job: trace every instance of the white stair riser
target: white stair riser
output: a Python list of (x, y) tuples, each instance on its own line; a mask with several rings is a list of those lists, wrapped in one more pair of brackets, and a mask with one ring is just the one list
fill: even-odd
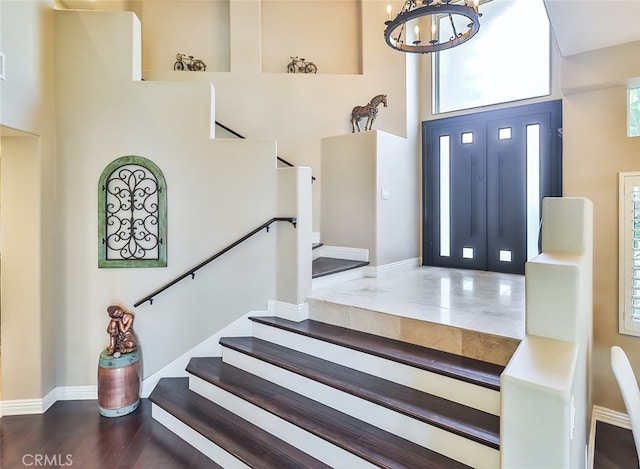
[(500, 415), (500, 392), (430, 372), (347, 348), (255, 322), (253, 326), (253, 336), (277, 344), (283, 344), (287, 347), (320, 358), (327, 360), (370, 374), (477, 409), (496, 415)]
[(351, 416), (468, 465), (478, 468), (494, 468), (499, 466), (499, 452), (496, 450), (394, 411), (288, 371), (231, 349), (223, 347), (223, 361), (231, 365), (261, 377), (286, 388), (310, 398)]
[(242, 418), (254, 424), (321, 461), (333, 467), (356, 468), (375, 468), (370, 463), (302, 429), (291, 423), (220, 388), (192, 375), (189, 379), (189, 386), (191, 390), (227, 409)]
[(199, 451), (218, 464), (226, 468), (243, 469), (250, 469), (250, 466), (248, 466), (214, 443), (157, 405), (152, 404), (152, 417)]

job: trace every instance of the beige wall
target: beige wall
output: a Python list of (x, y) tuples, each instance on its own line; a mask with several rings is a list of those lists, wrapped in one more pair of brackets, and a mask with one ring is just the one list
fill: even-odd
[[(322, 139), (322, 163), (324, 184), (321, 203), (322, 215), (321, 231), (323, 243), (333, 246), (368, 249), (370, 265), (381, 266), (416, 258), (418, 251), (416, 232), (418, 228), (417, 172), (416, 151), (414, 142), (380, 131), (354, 133)], [(386, 198), (382, 198), (382, 189), (387, 193)]]
[[(116, 301), (130, 308), (132, 303), (170, 277), (195, 264), (225, 243), (242, 235), (277, 211), (277, 200), (262, 195), (277, 194), (273, 137), (278, 138), (278, 152), (297, 164), (311, 166), (318, 179), (313, 186), (314, 215), (312, 226), (318, 231), (321, 182), (320, 137), (350, 131), (349, 117), (352, 106), (366, 103), (374, 94), (388, 93), (390, 104), (379, 116), (375, 127), (401, 135), (417, 133), (416, 115), (406, 117), (416, 98), (408, 96), (406, 82), (410, 68), (406, 55), (393, 52), (378, 40), (386, 3), (365, 1), (360, 10), (361, 40), (360, 73), (320, 74), (309, 76), (261, 72), (262, 60), (259, 47), (261, 14), (259, 2), (234, 1), (230, 2), (231, 72), (214, 72), (196, 75), (154, 71), (145, 72), (146, 82), (139, 82), (142, 48), (133, 16), (123, 20), (119, 9), (139, 9), (139, 1), (88, 5), (108, 12), (58, 12), (55, 41), (53, 35), (53, 2), (2, 1), (2, 44), (8, 60), (8, 78), (1, 83), (3, 125), (40, 136), (36, 169), (42, 176), (40, 205), (34, 208), (39, 217), (40, 265), (28, 275), (42, 280), (39, 293), (15, 289), (3, 295), (2, 302), (31, 296), (35, 303), (37, 338), (10, 354), (10, 346), (3, 347), (3, 359), (14, 360), (17, 354), (34, 354), (32, 363), (43, 362), (25, 379), (5, 374), (5, 380), (15, 384), (15, 393), (3, 394), (4, 399), (43, 396), (54, 387), (94, 384), (96, 356), (105, 344), (106, 305)], [(119, 271), (96, 269), (96, 180), (106, 164), (128, 153), (149, 157), (164, 170), (170, 193), (170, 225), (185, 229), (169, 231), (169, 269)], [(264, 306), (262, 298), (276, 298), (276, 274), (259, 271), (243, 282), (256, 286), (238, 290), (240, 283), (225, 272), (214, 268), (197, 278), (201, 286), (218, 282), (218, 286), (192, 296), (193, 281), (175, 288), (187, 301), (163, 298), (136, 316), (137, 330), (145, 349), (145, 376), (238, 314)], [(215, 85), (215, 109), (222, 121), (259, 140), (239, 146), (235, 141), (209, 140), (213, 93), (209, 81)], [(266, 236), (232, 262), (247, 262), (254, 256), (263, 258), (276, 240)], [(202, 324), (202, 328), (180, 328), (181, 336), (166, 338), (174, 330), (177, 314), (183, 322)], [(57, 72), (57, 99), (53, 106), (53, 63)], [(196, 159), (195, 174), (181, 173), (178, 168), (189, 167)], [(193, 193), (199, 180), (211, 193)], [(207, 243), (200, 243), (201, 233), (214, 233)], [(212, 300), (217, 306), (214, 312), (203, 306)], [(3, 270), (3, 278), (11, 280), (10, 269)], [(53, 130), (57, 126), (57, 148)], [(219, 222), (233, 218), (233, 224)]]
[[(60, 65), (56, 75), (59, 178), (63, 190), (60, 195), (62, 234), (59, 249), (59, 271), (63, 278), (57, 308), (65, 314), (59, 329), (59, 380), (69, 386), (95, 383), (96, 358), (107, 342), (105, 308), (116, 302), (131, 310), (135, 302), (278, 214), (278, 179), (275, 161), (275, 143), (272, 139), (234, 140), (211, 140), (212, 88), (208, 82), (169, 83), (132, 80), (136, 67), (129, 66), (137, 52), (140, 24), (133, 13), (59, 11), (55, 15), (56, 62)], [(262, 232), (196, 274), (196, 280), (185, 280), (136, 310), (136, 328), (143, 351), (145, 377), (246, 312), (266, 308), (267, 299), (277, 299), (277, 269), (291, 268), (289, 261), (278, 257), (276, 232), (293, 229), (282, 225), (267, 233)], [(104, 167), (118, 157), (134, 154), (149, 158), (162, 169), (168, 186), (168, 267), (155, 269), (97, 269), (97, 180)]]
[(322, 241), (325, 245), (369, 250), (369, 260), (373, 265), (377, 265), (376, 235), (377, 189), (377, 132), (361, 132), (322, 139), (323, 190), (321, 202), (322, 218), (321, 229)]
[(640, 139), (626, 137), (627, 88), (624, 82), (640, 76), (640, 64), (628, 58), (640, 54), (640, 42), (581, 54), (562, 59), (563, 110), (564, 132), (563, 140), (564, 176), (564, 193), (568, 196), (583, 196), (592, 200), (594, 205), (594, 309), (593, 326), (594, 342), (592, 363), (593, 363), (592, 403), (624, 412), (622, 398), (610, 367), (610, 346), (621, 345), (628, 355), (636, 373), (640, 377), (640, 338), (618, 334), (618, 171), (640, 171)]
[(139, 0), (129, 3), (143, 24), (143, 58), (142, 67), (146, 70), (172, 70), (176, 57), (176, 53), (183, 53), (204, 61), (208, 71), (226, 72), (230, 71), (229, 14), (229, 0), (195, 1), (176, 0), (150, 1)]
[[(413, 59), (390, 49), (380, 41), (385, 2), (362, 2), (361, 73), (302, 75), (261, 73), (260, 33), (261, 13), (258, 2), (230, 1), (230, 72), (214, 72), (197, 75), (145, 69), (145, 80), (201, 80), (201, 84), (132, 83), (116, 91), (109, 88), (113, 73), (84, 64), (81, 71), (76, 71), (77, 61), (59, 62), (65, 87), (56, 104), (66, 109), (59, 120), (59, 165), (54, 157), (52, 1), (1, 1), (1, 49), (7, 56), (7, 79), (0, 82), (2, 105), (1, 125), (38, 135), (38, 147), (26, 142), (32, 172), (43, 175), (39, 198), (40, 211), (32, 222), (42, 227), (37, 241), (15, 237), (26, 252), (36, 242), (42, 253), (32, 272), (40, 283), (33, 306), (34, 322), (41, 322), (35, 340), (20, 344), (30, 363), (44, 363), (38, 370), (4, 371), (4, 399), (44, 396), (55, 385), (91, 384), (95, 378), (95, 357), (104, 343), (105, 306), (112, 301), (130, 302), (157, 285), (161, 271), (147, 271), (143, 277), (95, 269), (95, 181), (106, 163), (131, 152), (153, 157), (166, 172), (170, 191), (193, 186), (189, 176), (176, 173), (180, 158), (197, 156), (211, 171), (241, 172), (257, 163), (228, 142), (211, 142), (200, 137), (209, 130), (198, 116), (210, 115), (209, 80), (216, 87), (216, 114), (221, 121), (247, 135), (264, 139), (277, 138), (278, 153), (295, 163), (311, 167), (318, 180), (313, 187), (314, 214), (313, 231), (319, 231), (322, 182), (320, 139), (350, 132), (349, 115), (351, 108), (384, 91), (389, 97), (389, 107), (380, 112), (375, 128), (401, 136), (418, 137), (418, 120), (414, 115), (417, 92), (422, 92), (420, 117), (430, 119), (430, 57), (420, 58), (421, 89), (412, 88)], [(626, 82), (640, 77), (639, 65), (628, 58), (639, 55), (639, 43), (564, 58), (553, 55), (553, 100), (564, 90), (564, 195), (586, 197), (594, 201), (594, 346), (593, 403), (620, 410), (624, 409), (609, 367), (609, 349), (612, 344), (623, 345), (640, 375), (640, 339), (618, 334), (617, 279), (617, 172), (639, 170), (640, 140), (626, 138)], [(276, 207), (276, 201), (270, 201), (250, 213), (240, 210), (241, 219), (232, 227), (212, 221), (208, 208), (200, 211), (207, 214), (194, 229), (169, 233), (171, 272), (204, 254), (191, 246), (205, 229), (227, 239), (251, 228), (258, 217)], [(166, 336), (176, 315), (199, 305), (163, 299), (165, 306), (147, 308), (136, 320), (145, 342), (149, 335)], [(13, 326), (5, 320), (5, 303), (25, 305), (15, 299), (34, 296), (22, 288), (3, 290), (3, 360), (11, 344), (4, 334)], [(184, 212), (191, 202), (188, 194), (177, 198), (170, 207), (174, 225), (187, 226), (194, 222)], [(222, 179), (210, 199), (226, 201), (230, 193), (240, 198), (243, 187)], [(179, 125), (199, 135), (194, 146), (184, 146), (166, 138)], [(126, 112), (106, 104), (131, 98), (131, 87), (138, 87), (141, 101)], [(150, 358), (149, 372), (197, 337), (189, 337), (171, 353), (160, 350)], [(225, 203), (215, 206), (220, 219), (239, 216)], [(271, 153), (275, 145), (271, 140), (257, 140), (254, 151)], [(260, 189), (270, 190), (277, 184), (275, 174), (259, 182)], [(82, 109), (87, 102), (106, 106), (104, 115)], [(14, 144), (2, 139), (2, 175), (5, 179), (5, 155)], [(209, 312), (199, 308), (190, 320), (209, 322)], [(259, 168), (272, 167), (272, 157), (258, 157)], [(3, 282), (15, 280), (3, 259)], [(53, 243), (57, 240), (62, 262), (54, 264)], [(197, 281), (212, 281), (223, 274), (215, 270)], [(3, 216), (2, 241), (12, 236)], [(223, 160), (218, 155), (237, 152), (239, 160)], [(140, 118), (148, 119), (151, 127), (139, 132)], [(103, 73), (105, 84), (86, 80)], [(177, 288), (187, 293), (194, 285), (189, 283)], [(107, 43), (114, 39), (109, 35), (96, 37)], [(59, 346), (57, 361), (52, 345), (55, 340)], [(84, 93), (75, 95), (75, 80)], [(15, 384), (13, 392), (6, 387), (7, 380)], [(269, 237), (257, 244), (272, 243)], [(273, 284), (259, 291), (276, 289)], [(57, 368), (57, 383), (51, 373)], [(253, 207), (248, 200), (241, 207)], [(3, 212), (6, 189), (3, 185)]]
[[(373, 96), (384, 93), (388, 95), (389, 107), (381, 109), (374, 128), (403, 137), (412, 138), (418, 131), (417, 113), (414, 108), (418, 98), (418, 89), (408, 85), (416, 77), (415, 63), (417, 59), (392, 50), (381, 40), (386, 4), (381, 1), (363, 1), (358, 8), (350, 2), (348, 18), (336, 20), (350, 24), (356, 22), (353, 16), (359, 12), (361, 16), (354, 27), (361, 30), (360, 43), (356, 38), (339, 44), (339, 48), (346, 48), (348, 57), (338, 71), (322, 67), (322, 57), (306, 57), (318, 64), (319, 74), (262, 73), (265, 61), (275, 63), (299, 52), (285, 48), (279, 51), (262, 53), (262, 10), (259, 1), (231, 0), (230, 8), (231, 73), (190, 73), (145, 69), (143, 75), (145, 80), (211, 81), (216, 89), (216, 116), (219, 121), (246, 136), (260, 138), (277, 138), (278, 155), (297, 165), (310, 167), (317, 179), (313, 185), (313, 231), (320, 232), (320, 200), (323, 182), (320, 155), (320, 140), (326, 136), (346, 134), (351, 131), (350, 116), (353, 106), (366, 104)], [(326, 8), (330, 13), (335, 6), (334, 1), (319, 2), (318, 8)], [(331, 29), (322, 31), (329, 38), (337, 24), (332, 24)], [(362, 62), (355, 67), (355, 59)], [(143, 36), (146, 31), (143, 19)]]
[(54, 253), (56, 236), (56, 180), (54, 103), (53, 78), (52, 1), (10, 1), (0, 1), (0, 48), (6, 57), (6, 79), (0, 81), (0, 117), (2, 181), (2, 220), (0, 224), (0, 233), (3, 243), (1, 315), (2, 331), (2, 399), (38, 398), (50, 392), (56, 385), (55, 367), (56, 359), (54, 330), (59, 319), (55, 311), (56, 277)]
[(300, 1), (262, 0), (261, 5), (261, 43), (262, 71), (268, 73), (284, 73), (291, 56), (303, 57), (317, 66), (320, 74), (358, 74), (362, 72), (361, 47), (362, 34), (361, 27), (361, 0), (330, 0)]

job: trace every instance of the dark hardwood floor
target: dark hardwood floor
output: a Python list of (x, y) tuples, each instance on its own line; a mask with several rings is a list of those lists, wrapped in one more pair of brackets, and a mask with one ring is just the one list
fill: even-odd
[(596, 437), (594, 453), (594, 469), (631, 469), (638, 468), (638, 460), (631, 430), (611, 425), (597, 420), (596, 425)]
[(312, 264), (312, 277), (315, 278), (321, 277), (349, 270), (365, 266), (369, 264), (369, 262), (363, 261), (357, 261), (333, 258), (320, 257), (314, 260)]
[[(116, 418), (100, 417), (96, 401), (62, 401), (55, 403), (44, 415), (6, 416), (0, 419), (0, 468), (9, 469), (30, 467), (100, 469), (131, 469), (135, 468), (164, 469), (214, 469), (220, 467), (151, 418), (151, 405), (147, 399), (143, 399), (140, 408), (131, 414)], [(631, 469), (639, 467), (631, 431), (601, 422), (597, 422), (594, 469)]]
[(6, 416), (0, 419), (0, 468), (7, 469), (31, 467), (101, 469), (127, 469), (138, 468), (161, 469), (185, 469), (218, 468), (213, 462), (151, 418), (151, 404), (147, 399), (143, 399), (139, 408), (133, 413), (115, 418), (102, 417), (99, 413), (97, 401), (58, 401), (44, 415)]

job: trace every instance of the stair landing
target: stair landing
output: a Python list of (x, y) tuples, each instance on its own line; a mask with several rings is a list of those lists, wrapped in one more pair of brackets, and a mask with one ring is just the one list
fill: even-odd
[(501, 365), (505, 365), (524, 336), (525, 324), (525, 313), (524, 276), (480, 271), (431, 267), (418, 267), (406, 271), (381, 277), (356, 279), (314, 290), (308, 301), (310, 318), (336, 325), (391, 338)]

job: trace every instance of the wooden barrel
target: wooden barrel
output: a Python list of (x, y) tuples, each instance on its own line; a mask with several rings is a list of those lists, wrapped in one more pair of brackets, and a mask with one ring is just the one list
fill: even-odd
[(140, 402), (141, 368), (139, 351), (123, 354), (118, 359), (104, 351), (100, 354), (98, 372), (98, 402), (100, 414), (107, 417), (116, 417), (131, 413), (138, 407)]

